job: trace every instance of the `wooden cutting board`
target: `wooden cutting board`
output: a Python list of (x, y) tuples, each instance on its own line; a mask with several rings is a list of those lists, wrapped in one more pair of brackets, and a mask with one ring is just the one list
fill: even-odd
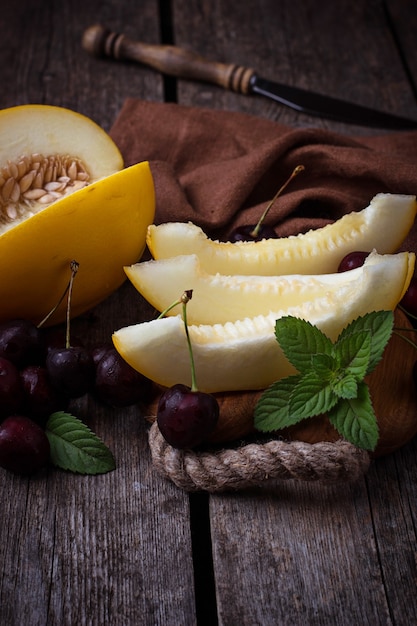
[[(410, 441), (417, 433), (417, 392), (413, 377), (413, 368), (417, 358), (417, 350), (398, 335), (393, 334), (385, 350), (383, 358), (374, 371), (366, 379), (370, 389), (372, 401), (380, 432), (379, 443), (373, 456), (381, 456), (394, 451)], [(253, 410), (261, 392), (216, 394), (221, 408), (219, 424), (211, 439), (212, 442), (221, 443), (243, 438), (254, 432), (253, 421)], [(324, 415), (311, 419), (305, 420), (291, 428), (275, 433), (285, 439), (315, 443), (319, 441), (333, 441), (338, 439), (339, 435)], [(397, 310), (395, 314), (395, 327), (405, 327), (411, 329), (412, 325), (401, 311)], [(417, 332), (403, 332), (402, 334), (417, 342)]]
[[(417, 358), (417, 350), (398, 335), (393, 334), (385, 350), (382, 360), (367, 379), (375, 413), (377, 417), (380, 435), (378, 445), (373, 455), (380, 456), (390, 453), (404, 445), (417, 434), (417, 392), (413, 377), (413, 368)], [(246, 438), (255, 432), (253, 420), (254, 407), (263, 391), (233, 392), (215, 394), (220, 406), (220, 418), (216, 429), (209, 442), (222, 445)], [(341, 438), (325, 415), (305, 420), (290, 428), (274, 433), (274, 436), (310, 443), (316, 443), (320, 441), (334, 441)], [(408, 318), (398, 309), (395, 313), (395, 327), (413, 328)], [(159, 393), (149, 408), (148, 415), (155, 416), (159, 397)], [(403, 335), (417, 342), (417, 332), (406, 331)]]

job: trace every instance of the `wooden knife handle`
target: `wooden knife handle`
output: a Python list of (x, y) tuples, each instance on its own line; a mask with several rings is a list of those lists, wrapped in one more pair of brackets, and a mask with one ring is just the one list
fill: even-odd
[(105, 56), (120, 60), (132, 60), (149, 66), (165, 74), (181, 78), (208, 82), (239, 93), (247, 94), (251, 92), (250, 85), (251, 79), (255, 74), (252, 69), (232, 64), (225, 64), (210, 61), (194, 53), (175, 46), (149, 44), (131, 40), (124, 35), (112, 32), (100, 25), (93, 25), (84, 32), (82, 46), (86, 51), (94, 56), (101, 57)]

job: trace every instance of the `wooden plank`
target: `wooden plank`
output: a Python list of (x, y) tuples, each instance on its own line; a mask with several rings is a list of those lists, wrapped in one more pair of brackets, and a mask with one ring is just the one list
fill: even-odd
[[(399, 114), (410, 115), (415, 109), (414, 91), (407, 85), (407, 77), (390, 31), (383, 5), (380, 1), (350, 3), (346, 0), (319, 6), (312, 1), (292, 0), (277, 3), (272, 0), (252, 1), (233, 6), (226, 3), (199, 2), (198, 11), (188, 11), (186, 0), (178, 0), (174, 3), (175, 43), (194, 50), (202, 55), (215, 60), (252, 67), (266, 78)], [(248, 97), (228, 92), (222, 92), (220, 88), (181, 81), (178, 87), (178, 102), (191, 105), (246, 111), (295, 126), (313, 126), (333, 129), (343, 133), (363, 135), (380, 134), (379, 130), (332, 122), (301, 114), (258, 96)]]
[[(210, 497), (210, 516), (219, 624), (333, 624), (344, 625), (370, 623), (399, 624), (414, 623), (417, 606), (415, 590), (416, 571), (415, 554), (415, 446), (415, 441), (393, 456), (377, 460), (366, 478), (355, 486), (332, 488), (290, 483), (272, 486), (248, 493)], [(267, 77), (411, 117), (415, 111), (415, 95), (392, 34), (391, 25), (382, 2), (327, 3), (325, 9), (312, 2), (247, 2), (235, 7), (225, 3), (199, 2), (198, 13), (187, 11), (187, 2), (177, 0), (174, 4), (175, 43), (194, 50), (209, 58), (256, 67)], [(207, 85), (179, 81), (178, 100), (183, 104), (249, 112), (295, 126), (315, 126), (350, 134), (380, 134), (386, 131), (355, 127), (301, 115), (259, 98), (248, 98)], [(408, 20), (407, 33), (415, 33), (416, 11), (413, 15), (402, 13), (402, 24)]]
[(366, 478), (368, 494), (372, 515), (372, 521), (382, 578), (393, 624), (411, 624), (417, 622), (417, 603), (416, 599), (417, 583), (416, 547), (417, 543), (417, 474), (416, 465), (417, 443), (416, 438), (394, 454), (375, 462)]
[[(217, 573), (218, 607), (221, 624), (235, 623), (272, 625), (277, 624), (338, 624), (389, 623), (389, 612), (382, 582), (379, 576), (379, 565), (365, 485), (325, 488), (318, 485), (289, 484), (266, 487), (253, 494), (234, 496), (213, 497), (211, 504), (214, 545), (214, 562)], [(262, 496), (262, 507), (255, 505)]]
[[(74, 413), (85, 420), (115, 453), (118, 469), (106, 476), (82, 477), (52, 469), (30, 480), (18, 478), (0, 470), (1, 523), (0, 528), (0, 623), (9, 625), (68, 624), (140, 624), (195, 623), (195, 600), (188, 496), (157, 476), (150, 463), (144, 415), (138, 407), (117, 411), (101, 406), (90, 397), (74, 402)], [(0, 53), (5, 55), (1, 70), (3, 85), (9, 86), (0, 93), (0, 107), (31, 102), (68, 106), (93, 118), (106, 129), (110, 128), (125, 98), (130, 95), (162, 99), (162, 79), (158, 74), (127, 64), (91, 59), (80, 47), (82, 32), (100, 16), (110, 28), (157, 40), (159, 35), (159, 17), (155, 2), (141, 2), (139, 21), (132, 3), (64, 1), (53, 5), (24, 1), (17, 5), (7, 0), (2, 6)], [(114, 329), (150, 314), (132, 286), (126, 285), (91, 313), (73, 324), (73, 332), (82, 336), (88, 345), (109, 340)]]
[(417, 53), (415, 45), (414, 28), (417, 9), (415, 2), (412, 0), (402, 0), (399, 2), (395, 0), (387, 0), (386, 4), (387, 18), (391, 27), (392, 36), (403, 64), (404, 70), (408, 74), (414, 89), (414, 93), (417, 98)]

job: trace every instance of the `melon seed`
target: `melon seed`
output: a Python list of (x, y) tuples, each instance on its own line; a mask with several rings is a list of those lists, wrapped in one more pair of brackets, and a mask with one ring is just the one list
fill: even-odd
[(37, 154), (20, 156), (15, 162), (10, 161), (0, 169), (0, 224), (9, 225), (18, 218), (22, 219), (29, 216), (67, 194), (82, 188), (88, 184), (90, 178), (88, 172), (82, 162), (76, 157), (60, 155), (45, 156)]

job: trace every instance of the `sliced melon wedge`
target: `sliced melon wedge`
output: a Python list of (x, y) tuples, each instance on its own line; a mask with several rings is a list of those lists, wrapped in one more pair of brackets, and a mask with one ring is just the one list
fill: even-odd
[[(284, 356), (275, 338), (274, 329), (276, 320), (286, 315), (293, 315), (307, 320), (316, 325), (333, 340), (349, 322), (358, 317), (374, 310), (393, 310), (407, 288), (414, 269), (415, 257), (414, 253), (402, 253), (398, 255), (376, 255), (373, 261), (362, 268), (357, 280), (353, 280), (349, 289), (326, 293), (302, 304), (240, 321), (209, 325), (189, 325), (189, 331), (192, 344), (199, 388), (203, 391), (212, 392), (263, 389), (273, 382), (295, 371)], [(134, 368), (160, 385), (170, 386), (176, 383), (190, 384), (190, 364), (184, 326), (182, 318), (178, 315), (154, 320), (123, 328), (113, 333), (113, 342), (122, 357)]]
[(312, 230), (304, 234), (278, 239), (268, 239), (258, 242), (222, 242), (210, 240), (200, 228), (190, 223), (175, 222), (149, 226), (147, 237), (147, 244), (154, 258), (160, 259), (187, 254), (196, 254), (199, 258), (203, 269), (210, 274), (270, 275), (301, 274), (319, 274), (336, 272), (340, 262), (345, 255), (355, 250), (368, 251), (375, 249), (381, 254), (389, 254), (395, 252), (404, 240), (414, 222), (417, 211), (417, 204), (415, 196), (394, 194), (378, 194), (372, 200), (369, 206), (361, 211), (349, 213), (335, 222), (317, 230)]
[[(222, 324), (302, 305), (305, 302), (331, 295), (340, 301), (351, 291), (352, 287), (359, 288), (362, 280), (367, 280), (367, 267), (372, 264), (381, 264), (381, 272), (385, 264), (389, 265), (393, 272), (396, 264), (400, 281), (404, 281), (408, 263), (404, 260), (411, 258), (406, 253), (394, 255), (389, 260), (387, 254), (383, 259), (374, 251), (366, 260), (364, 266), (347, 272), (321, 275), (251, 276), (208, 274), (202, 269), (197, 255), (184, 255), (172, 258), (138, 263), (125, 268), (125, 272), (138, 291), (159, 311), (164, 311), (186, 290), (193, 289), (193, 296), (187, 307), (187, 319), (190, 324)], [(174, 308), (167, 314), (174, 315), (178, 314), (178, 309)]]

